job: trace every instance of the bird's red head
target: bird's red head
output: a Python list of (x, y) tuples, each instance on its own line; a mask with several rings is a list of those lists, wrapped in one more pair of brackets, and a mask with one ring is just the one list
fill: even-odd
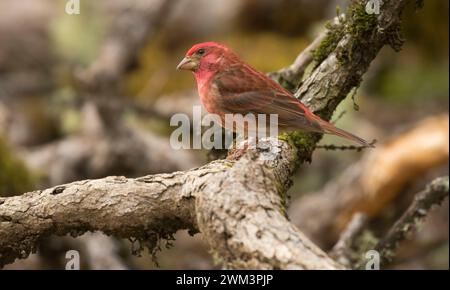
[(216, 42), (202, 42), (204, 43), (200, 43), (196, 44), (190, 48), (186, 54), (186, 56), (191, 57), (195, 54), (198, 54), (200, 49), (200, 52), (204, 51), (208, 51), (210, 53), (213, 51), (219, 52), (220, 51), (229, 51), (230, 49), (224, 45)]
[(219, 70), (221, 66), (233, 59), (238, 57), (227, 47), (225, 45), (214, 42), (205, 42), (196, 44), (188, 50), (185, 57), (179, 64), (176, 69), (190, 70), (194, 72), (211, 71), (215, 71)]

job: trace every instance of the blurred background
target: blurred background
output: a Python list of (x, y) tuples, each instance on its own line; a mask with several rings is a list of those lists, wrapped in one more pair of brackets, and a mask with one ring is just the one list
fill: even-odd
[[(27, 1), (1, 0), (0, 5), (0, 196), (9, 196), (76, 180), (114, 175), (136, 176), (187, 169), (204, 164), (212, 157), (208, 152), (197, 150), (174, 151), (169, 144), (170, 131), (169, 119), (176, 112), (192, 113), (192, 106), (199, 103), (193, 75), (174, 69), (189, 47), (200, 41), (219, 41), (231, 47), (249, 63), (261, 71), (270, 72), (290, 65), (298, 54), (322, 31), (326, 22), (336, 16), (337, 10), (345, 11), (346, 1), (326, 0), (186, 0), (182, 1), (146, 0), (80, 0), (80, 15), (65, 13), (66, 0), (39, 0)], [(366, 236), (370, 239), (381, 237), (409, 205), (414, 195), (435, 177), (448, 174), (449, 30), (449, 1), (431, 0), (420, 11), (410, 6), (404, 14), (403, 30), (406, 42), (399, 54), (385, 46), (373, 63), (356, 93), (341, 104), (335, 114), (337, 125), (369, 140), (377, 139), (377, 149), (371, 152), (315, 150), (312, 164), (303, 165), (294, 178), (294, 184), (289, 193), (291, 199), (290, 218), (325, 250), (330, 249), (353, 212), (364, 211), (371, 217)], [(140, 257), (130, 255), (134, 242), (91, 233), (80, 237), (49, 237), (36, 253), (5, 268), (10, 269), (64, 269), (66, 250), (79, 249), (83, 268), (148, 269), (157, 268), (150, 253), (142, 252)], [(448, 199), (441, 206), (434, 209), (416, 235), (402, 245), (390, 269), (449, 269), (449, 213)], [(206, 269), (217, 268), (199, 234), (193, 237), (180, 231), (172, 242), (161, 245), (162, 250), (155, 255), (161, 269)], [(326, 136), (320, 144), (342, 144), (340, 140)]]

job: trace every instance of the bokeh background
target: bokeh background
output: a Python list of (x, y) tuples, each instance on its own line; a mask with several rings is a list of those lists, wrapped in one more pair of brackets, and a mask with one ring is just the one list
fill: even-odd
[[(324, 0), (195, 0), (173, 1), (139, 0), (81, 0), (80, 15), (65, 14), (66, 0), (37, 0), (29, 1), (1, 0), (0, 5), (0, 196), (8, 196), (75, 180), (113, 175), (133, 176), (186, 169), (206, 163), (211, 155), (204, 151), (174, 152), (168, 145), (171, 128), (168, 121), (171, 115), (178, 112), (190, 113), (194, 104), (198, 104), (193, 75), (174, 70), (187, 49), (197, 42), (211, 40), (225, 43), (239, 53), (243, 59), (261, 71), (272, 72), (289, 65), (339, 11), (345, 11), (346, 1)], [(407, 207), (414, 194), (435, 176), (448, 175), (448, 134), (439, 152), (415, 149), (417, 143), (401, 140), (426, 122), (429, 129), (418, 130), (417, 140), (431, 138), (426, 132), (448, 130), (449, 74), (448, 50), (449, 46), (449, 2), (444, 0), (430, 0), (417, 12), (412, 4), (404, 14), (403, 32), (406, 42), (399, 54), (386, 46), (372, 64), (360, 87), (353, 96), (341, 104), (335, 114), (337, 125), (367, 139), (376, 139), (381, 146), (399, 141), (400, 151), (425, 160), (416, 167), (408, 158), (386, 169), (382, 161), (392, 158), (391, 152), (377, 159), (376, 172), (394, 170), (397, 174), (388, 202), (371, 217), (370, 228), (374, 236), (383, 233)], [(50, 237), (43, 243), (37, 254), (8, 266), (9, 269), (63, 269), (67, 249), (80, 249), (84, 268), (119, 268), (148, 269), (157, 267), (149, 253), (143, 252), (140, 258), (129, 254), (133, 241), (118, 240), (96, 233), (77, 238), (66, 237), (60, 238)], [(438, 208), (434, 209), (419, 232), (409, 241), (403, 243), (391, 268), (448, 269), (448, 200)], [(292, 201), (324, 191), (325, 185), (332, 185), (349, 168), (364, 159), (366, 152), (348, 151), (331, 151), (317, 149), (311, 164), (302, 166), (294, 178), (294, 184), (289, 193)], [(216, 267), (199, 235), (192, 237), (181, 231), (174, 240), (161, 245), (162, 250), (156, 254), (159, 267), (165, 269), (208, 269)], [(129, 55), (124, 64), (104, 64), (106, 54), (121, 46), (122, 41), (127, 43)], [(342, 144), (341, 140), (326, 136), (321, 144)], [(315, 238), (326, 250), (334, 241)], [(135, 44), (129, 42), (145, 32), (144, 42)], [(153, 19), (139, 18), (145, 10)], [(101, 252), (112, 258), (101, 262)], [(124, 27), (133, 27), (130, 31), (120, 31)]]

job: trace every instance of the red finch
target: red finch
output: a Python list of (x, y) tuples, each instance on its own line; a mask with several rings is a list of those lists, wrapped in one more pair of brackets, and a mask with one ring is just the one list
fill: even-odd
[(222, 127), (225, 114), (263, 114), (267, 115), (278, 114), (278, 127), (283, 130), (296, 130), (332, 134), (351, 140), (365, 146), (371, 146), (368, 142), (350, 133), (336, 127), (315, 115), (302, 103), (287, 90), (273, 80), (244, 62), (230, 49), (224, 45), (213, 42), (205, 42), (194, 45), (179, 64), (176, 69), (189, 70), (193, 72), (197, 83), (199, 95), (204, 106), (209, 113), (219, 115), (222, 120)]

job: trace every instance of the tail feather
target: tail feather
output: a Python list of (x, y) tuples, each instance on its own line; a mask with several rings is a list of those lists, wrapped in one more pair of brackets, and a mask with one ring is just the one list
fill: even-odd
[(321, 119), (316, 116), (317, 118), (316, 120), (319, 124), (324, 133), (335, 135), (355, 142), (365, 147), (374, 147), (374, 145), (361, 138), (346, 131), (338, 128), (331, 124)]

